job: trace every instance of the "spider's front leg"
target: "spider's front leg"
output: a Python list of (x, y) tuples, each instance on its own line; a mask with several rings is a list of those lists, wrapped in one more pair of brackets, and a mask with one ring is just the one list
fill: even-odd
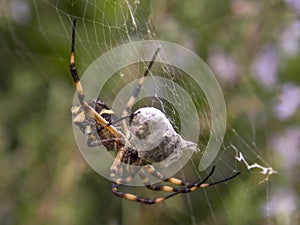
[(74, 82), (78, 96), (79, 101), (81, 106), (83, 109), (85, 114), (90, 116), (92, 118), (105, 129), (110, 132), (114, 139), (115, 138), (120, 139), (120, 140), (124, 138), (124, 135), (112, 126), (110, 126), (110, 123), (104, 118), (92, 107), (89, 104), (85, 99), (83, 88), (80, 81), (75, 64), (75, 38), (76, 18), (73, 20), (72, 35), (71, 55), (70, 60), (70, 72)]

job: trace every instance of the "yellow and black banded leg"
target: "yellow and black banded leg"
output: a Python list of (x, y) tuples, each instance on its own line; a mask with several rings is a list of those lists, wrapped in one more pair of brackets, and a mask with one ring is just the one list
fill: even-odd
[(185, 187), (192, 185), (196, 184), (196, 183), (200, 182), (201, 179), (199, 178), (193, 182), (192, 183), (186, 182), (183, 181), (177, 178), (170, 177), (170, 178), (165, 177), (151, 165), (145, 165), (144, 167), (147, 171), (149, 173), (153, 176), (159, 179), (164, 182), (170, 182), (170, 183), (182, 186), (187, 186)]
[(128, 200), (139, 202), (151, 205), (154, 204), (156, 204), (166, 200), (178, 194), (180, 194), (176, 192), (171, 194), (167, 196), (154, 199), (151, 199), (143, 198), (133, 194), (119, 191), (118, 189), (119, 185), (117, 183), (113, 183), (112, 188), (112, 193), (121, 198), (124, 198)]
[[(123, 117), (127, 117), (130, 113), (132, 106), (133, 106), (136, 99), (140, 92), (142, 86), (144, 82), (145, 78), (149, 73), (160, 49), (161, 48), (157, 48), (157, 49), (154, 54), (142, 77), (140, 79), (127, 103), (123, 111), (122, 116)], [(123, 121), (123, 127), (126, 135), (127, 129), (126, 121)]]
[[(147, 188), (153, 191), (160, 191), (173, 192), (177, 192), (181, 189), (179, 188), (178, 188), (166, 185), (161, 185), (151, 184), (149, 180), (149, 179), (145, 173), (143, 169), (142, 168), (139, 172), (140, 179), (141, 179), (146, 188)], [(186, 186), (188, 185), (183, 182), (179, 183), (181, 184), (178, 183), (178, 185), (182, 185), (185, 184)]]
[[(119, 191), (118, 189), (119, 185), (118, 184), (114, 182), (112, 186), (112, 191), (116, 196), (130, 200), (148, 204), (156, 204), (164, 201), (178, 194), (180, 194), (192, 192), (198, 189), (199, 188), (204, 188), (210, 186), (219, 184), (227, 181), (232, 179), (240, 174), (240, 172), (239, 172), (228, 178), (215, 182), (209, 183), (205, 183), (211, 176), (213, 174), (215, 167), (213, 167), (211, 171), (205, 179), (201, 182), (197, 184), (193, 183), (192, 183), (186, 187), (180, 188), (175, 188), (168, 186), (160, 186), (162, 187), (160, 190), (171, 192), (174, 192), (170, 194), (163, 197), (161, 197), (154, 199), (149, 199), (140, 197), (136, 195), (124, 192)], [(148, 183), (148, 179), (144, 173), (143, 175), (142, 169), (140, 172), (140, 176), (143, 182), (146, 184)]]
[(126, 147), (123, 147), (119, 149), (117, 153), (113, 163), (110, 169), (110, 177), (112, 182), (116, 182), (117, 178), (122, 176), (119, 175), (122, 174), (121, 167), (121, 165), (122, 161), (121, 161), (123, 157), (126, 152)]
[(142, 181), (145, 185), (148, 188), (152, 190), (160, 190), (170, 192), (174, 192), (170, 194), (163, 197), (161, 197), (153, 199), (145, 198), (126, 192), (119, 191), (119, 184), (115, 182), (113, 182), (112, 187), (112, 191), (116, 196), (129, 200), (143, 203), (151, 205), (154, 204), (160, 203), (178, 194), (183, 193), (188, 193), (183, 191), (187, 189), (188, 188), (175, 188), (168, 186), (163, 185), (161, 186), (154, 186), (150, 187), (150, 185), (149, 181), (147, 177), (143, 171), (143, 169), (142, 168), (139, 172), (140, 177)]
[(171, 197), (177, 195), (175, 194), (180, 194), (177, 192), (173, 193), (167, 196), (154, 199), (149, 199), (140, 197), (136, 195), (130, 193), (124, 192), (119, 191), (119, 186), (117, 183), (113, 182), (112, 187), (112, 193), (121, 198), (124, 198), (128, 200), (135, 201), (143, 203), (153, 205), (151, 204), (156, 204), (166, 200), (167, 199)]
[(75, 85), (79, 100), (80, 103), (83, 107), (86, 113), (87, 113), (106, 129), (110, 131), (112, 135), (116, 138), (120, 138), (120, 139), (124, 138), (124, 135), (112, 126), (101, 116), (85, 101), (83, 88), (80, 81), (75, 64), (75, 38), (76, 22), (76, 18), (73, 20), (72, 35), (71, 55), (70, 60), (70, 71)]
[[(120, 178), (116, 175), (113, 176), (117, 178), (113, 181), (119, 185), (122, 184), (130, 183), (133, 179), (137, 172), (139, 172), (139, 176), (141, 180), (148, 189), (155, 191), (156, 191), (177, 192), (182, 190), (182, 188), (179, 188), (173, 187), (166, 185), (152, 185), (149, 180), (142, 167), (138, 168), (137, 166), (134, 170), (133, 174), (128, 176), (125, 178)], [(161, 181), (167, 181), (172, 180), (172, 183), (175, 184), (184, 186), (185, 188), (193, 186), (199, 182), (199, 179), (191, 183), (186, 183), (175, 178), (169, 178)], [(119, 176), (121, 175), (119, 174), (118, 174)]]
[(163, 182), (168, 182), (177, 185), (184, 186), (183, 188), (179, 188), (166, 185), (154, 185), (150, 183), (148, 178), (142, 169), (142, 172), (141, 170), (139, 175), (145, 186), (146, 187), (151, 190), (155, 191), (159, 191), (176, 192), (180, 191), (185, 188), (192, 187), (199, 183), (201, 179), (199, 178), (192, 182), (185, 182), (179, 179), (171, 177), (170, 178), (166, 178), (151, 165), (147, 165), (143, 167), (153, 176), (159, 179)]
[(128, 184), (132, 181), (135, 176), (139, 171), (140, 169), (138, 168), (134, 170), (132, 174), (127, 176), (126, 178), (122, 178), (118, 177), (119, 175), (120, 177), (119, 173), (117, 176), (116, 174), (117, 178), (112, 182), (119, 184), (118, 185), (124, 184)]
[(142, 86), (144, 82), (145, 78), (149, 73), (160, 49), (161, 48), (157, 48), (157, 49), (154, 54), (142, 77), (140, 79), (138, 83), (133, 91), (132, 95), (128, 101), (125, 107), (123, 112), (122, 117), (128, 115), (130, 112), (131, 108), (133, 105), (137, 97), (140, 92)]
[(214, 165), (211, 171), (202, 181), (197, 184), (196, 183), (192, 183), (186, 187), (180, 188), (178, 188), (176, 193), (187, 193), (192, 192), (198, 189), (199, 188), (206, 188), (206, 187), (215, 185), (226, 182), (234, 178), (240, 174), (242, 172), (238, 172), (231, 176), (222, 180), (210, 183), (206, 183), (207, 180), (211, 177), (214, 172), (215, 168), (215, 166)]
[[(119, 191), (119, 184), (115, 182), (113, 182), (112, 187), (112, 193), (121, 198), (123, 198), (129, 200), (143, 203), (151, 205), (154, 204), (160, 203), (180, 193), (181, 192), (173, 192), (173, 193), (166, 196), (153, 199), (145, 198), (126, 192)], [(138, 171), (141, 179), (145, 185), (146, 186), (147, 186), (149, 181), (142, 169)], [(167, 191), (173, 191), (173, 188), (168, 186), (162, 186), (165, 187), (160, 190)]]

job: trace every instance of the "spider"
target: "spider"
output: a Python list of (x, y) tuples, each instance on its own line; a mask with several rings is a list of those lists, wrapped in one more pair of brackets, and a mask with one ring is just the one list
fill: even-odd
[[(185, 182), (179, 179), (171, 177), (166, 177), (158, 171), (152, 165), (153, 162), (160, 162), (172, 156), (178, 145), (181, 144), (182, 138), (174, 130), (168, 137), (164, 137), (156, 150), (149, 155), (147, 151), (143, 151), (133, 146), (128, 139), (127, 135), (123, 134), (120, 128), (116, 124), (122, 120), (124, 132), (134, 135), (141, 139), (146, 138), (149, 133), (145, 122), (141, 122), (144, 116), (152, 113), (159, 120), (165, 121), (161, 125), (167, 124), (169, 130), (171, 129), (168, 121), (164, 114), (157, 109), (150, 107), (142, 108), (133, 113), (129, 113), (142, 87), (145, 78), (149, 73), (159, 51), (159, 47), (155, 52), (143, 75), (140, 79), (125, 107), (121, 118), (118, 119), (112, 110), (99, 98), (88, 101), (85, 100), (84, 92), (75, 65), (75, 39), (76, 17), (73, 21), (70, 66), (70, 72), (74, 82), (80, 104), (72, 107), (73, 123), (86, 135), (87, 141), (87, 145), (91, 147), (102, 145), (109, 151), (115, 151), (116, 156), (110, 169), (110, 178), (112, 182), (112, 193), (119, 197), (133, 201), (149, 204), (154, 204), (162, 202), (178, 194), (192, 192), (198, 189), (222, 183), (232, 179), (240, 174), (240, 171), (225, 179), (216, 182), (206, 183), (216, 169), (214, 165), (209, 174), (202, 180), (199, 178), (192, 182)], [(134, 166), (138, 166), (134, 174), (138, 174), (145, 187), (153, 191), (164, 191), (170, 193), (163, 197), (159, 197), (154, 199), (143, 198), (133, 194), (120, 191), (119, 188), (120, 184), (129, 183), (133, 178), (133, 174), (125, 178), (121, 178), (122, 172), (121, 164), (125, 164)], [(161, 185), (151, 184), (145, 172), (145, 171), (157, 178), (162, 182), (166, 182), (178, 186)], [(129, 129), (127, 126), (125, 120), (128, 120)]]

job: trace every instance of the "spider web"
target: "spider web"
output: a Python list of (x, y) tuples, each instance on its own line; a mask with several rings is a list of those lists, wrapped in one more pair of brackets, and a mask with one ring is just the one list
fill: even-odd
[[(92, 217), (100, 219), (86, 219), (94, 223), (119, 224), (283, 224), (292, 224), (296, 219), (295, 189), (291, 186), (285, 188), (289, 193), (286, 199), (279, 195), (280, 187), (276, 181), (278, 167), (286, 162), (278, 162), (283, 153), (285, 138), (291, 140), (288, 146), (292, 149), (299, 149), (299, 141), (293, 145), (295, 139), (299, 140), (299, 126), (290, 126), (298, 106), (284, 108), (285, 90), (299, 98), (299, 87), (287, 78), (279, 79), (279, 48), (281, 56), (292, 57), (291, 48), (283, 46), (285, 42), (287, 27), (299, 26), (293, 12), (288, 7), (291, 1), (284, 3), (279, 1), (251, 2), (240, 0), (226, 3), (226, 11), (212, 3), (192, 1), (188, 3), (163, 1), (159, 2), (131, 0), (114, 1), (110, 0), (64, 1), (34, 1), (30, 4), (25, 1), (16, 0), (8, 6), (17, 11), (10, 20), (22, 24), (38, 35), (40, 41), (36, 44), (45, 46), (53, 54), (44, 59), (65, 64), (67, 69), (70, 48), (72, 20), (76, 16), (77, 20), (76, 49), (76, 64), (80, 76), (84, 75), (86, 69), (101, 55), (119, 46), (137, 41), (158, 40), (165, 40), (176, 43), (190, 49), (204, 60), (214, 72), (223, 93), (227, 111), (225, 136), (215, 140), (222, 147), (213, 161), (204, 171), (200, 170), (200, 163), (211, 136), (216, 131), (212, 130), (211, 106), (205, 93), (187, 73), (167, 63), (155, 63), (149, 76), (151, 80), (141, 92), (141, 96), (149, 96), (137, 100), (132, 111), (145, 106), (152, 106), (160, 109), (167, 116), (178, 133), (188, 129), (188, 134), (182, 137), (196, 143), (201, 151), (193, 155), (174, 176), (190, 182), (198, 177), (204, 178), (210, 171), (211, 166), (216, 165), (216, 170), (210, 180), (212, 182), (224, 179), (241, 170), (241, 175), (225, 183), (196, 191), (190, 194), (179, 195), (163, 203), (150, 207), (126, 200), (117, 199), (111, 194), (108, 181), (92, 172), (84, 172), (87, 168), (78, 172), (78, 180), (71, 184), (81, 186), (74, 193), (80, 195), (84, 193), (85, 198), (90, 199), (92, 206), (81, 208), (83, 218)], [(121, 118), (121, 111), (145, 68), (147, 62), (141, 61), (116, 71), (104, 84), (98, 96), (108, 105), (112, 106), (117, 115)], [(21, 57), (41, 71), (45, 71), (41, 65), (38, 50), (33, 50), (22, 41), (14, 29), (10, 29), (11, 35), (21, 48)], [(164, 193), (152, 193), (142, 187), (129, 187), (123, 190), (152, 198), (159, 196)], [(71, 204), (81, 204), (73, 200), (63, 206), (74, 215), (79, 211)], [(91, 176), (94, 183), (84, 184), (86, 173)], [(108, 64), (113, 66), (118, 62), (114, 58), (105, 60)], [(67, 217), (67, 223), (76, 224), (76, 217)], [(281, 24), (276, 23), (271, 19), (277, 16), (283, 19)], [(175, 102), (165, 97), (161, 97), (159, 93), (168, 93)], [(86, 90), (93, 89), (83, 80), (83, 85)], [(95, 98), (87, 90), (86, 99)], [(192, 141), (189, 135), (197, 134), (199, 127), (199, 134)], [(278, 32), (276, 37), (269, 35), (270, 31)], [(70, 75), (66, 69), (61, 76), (66, 77)], [(193, 106), (196, 111), (196, 120), (191, 122), (191, 118), (195, 118)], [(53, 215), (53, 224), (60, 217)], [(289, 121), (283, 126), (273, 124)], [(186, 62), (180, 55), (176, 55), (181, 61)], [(281, 207), (290, 203), (283, 212)], [(94, 182), (98, 179), (102, 179), (101, 184)], [(171, 82), (162, 83), (162, 78)], [(98, 83), (88, 80), (97, 87)], [(179, 90), (186, 90), (187, 96)], [(283, 4), (287, 9), (280, 10)], [(184, 115), (179, 114), (184, 108)], [(279, 93), (283, 98), (278, 100)], [(107, 165), (107, 173), (111, 165)], [(222, 124), (222, 119), (216, 118)], [(63, 151), (73, 151), (68, 148)], [(289, 170), (283, 170), (284, 175)], [(95, 203), (94, 198), (100, 203)], [(300, 103), (289, 103), (296, 105)]]

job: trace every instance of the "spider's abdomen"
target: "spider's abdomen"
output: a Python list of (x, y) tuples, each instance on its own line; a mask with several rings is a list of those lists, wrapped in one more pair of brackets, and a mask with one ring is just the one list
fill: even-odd
[(139, 109), (133, 113), (129, 121), (130, 142), (138, 152), (140, 158), (149, 162), (153, 162), (160, 163), (166, 166), (179, 159), (182, 154), (182, 150), (187, 149), (191, 149), (194, 151), (198, 150), (197, 146), (195, 143), (184, 140), (179, 134), (175, 132), (170, 122), (167, 118), (164, 113), (157, 109), (152, 107), (145, 107)]

